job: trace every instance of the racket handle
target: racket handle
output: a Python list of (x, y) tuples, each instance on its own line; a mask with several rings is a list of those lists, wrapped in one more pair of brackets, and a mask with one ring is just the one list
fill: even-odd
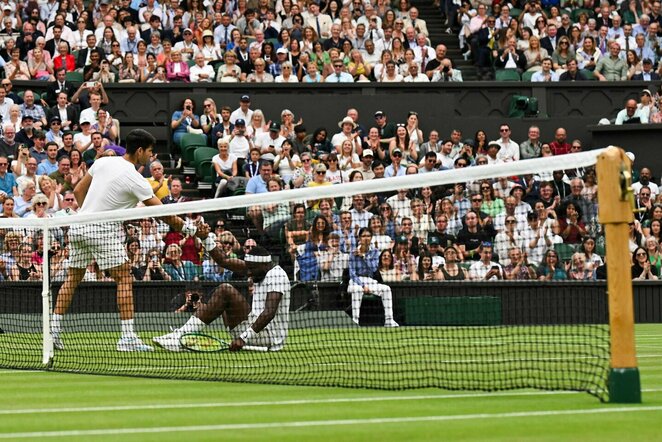
[(254, 346), (246, 345), (242, 347), (242, 350), (251, 351), (265, 352), (269, 351), (268, 347), (258, 346)]

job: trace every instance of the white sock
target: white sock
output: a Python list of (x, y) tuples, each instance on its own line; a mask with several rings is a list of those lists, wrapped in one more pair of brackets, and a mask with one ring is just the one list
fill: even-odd
[(129, 319), (127, 320), (121, 320), (121, 334), (123, 338), (132, 338), (137, 337), (134, 330), (134, 321), (133, 319)]
[(57, 314), (53, 314), (51, 320), (51, 330), (54, 332), (59, 333), (61, 330), (61, 323), (63, 319), (63, 315)]
[(181, 327), (174, 331), (181, 335), (188, 333), (196, 332), (201, 330), (207, 325), (201, 320), (197, 316), (193, 316)]

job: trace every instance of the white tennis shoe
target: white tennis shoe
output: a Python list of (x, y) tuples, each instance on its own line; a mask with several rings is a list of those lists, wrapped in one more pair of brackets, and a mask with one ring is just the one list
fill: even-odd
[(52, 331), (54, 332), (50, 333), (52, 334), (52, 338), (54, 347), (57, 350), (64, 350), (64, 345), (59, 332)]
[(399, 324), (395, 321), (392, 319), (385, 321), (385, 327), (399, 327)]
[(174, 352), (180, 352), (185, 350), (180, 341), (180, 333), (173, 332), (168, 334), (152, 338), (153, 342), (160, 347), (166, 350)]
[(154, 351), (154, 348), (148, 345), (143, 343), (138, 337), (122, 337), (118, 342), (116, 347), (117, 351), (124, 352), (150, 352)]

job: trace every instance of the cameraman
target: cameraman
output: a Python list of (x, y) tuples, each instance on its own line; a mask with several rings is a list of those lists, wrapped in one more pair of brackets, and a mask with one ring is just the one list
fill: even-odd
[(178, 313), (192, 313), (196, 312), (199, 307), (203, 305), (202, 297), (198, 291), (188, 290), (184, 293), (177, 294), (172, 300), (171, 303), (171, 311)]

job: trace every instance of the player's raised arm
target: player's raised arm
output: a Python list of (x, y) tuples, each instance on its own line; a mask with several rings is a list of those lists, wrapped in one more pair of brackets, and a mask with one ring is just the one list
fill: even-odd
[(221, 248), (217, 247), (216, 246), (215, 238), (213, 234), (210, 234), (210, 227), (208, 224), (199, 225), (197, 232), (197, 236), (202, 239), (205, 247), (211, 258), (220, 266), (245, 276), (247, 273), (246, 263), (242, 260), (234, 258), (228, 258)]
[[(167, 224), (175, 230), (182, 233), (186, 235), (195, 235), (197, 230), (196, 225), (192, 222), (183, 220), (183, 219), (175, 215), (169, 215), (158, 218)], [(151, 206), (162, 205), (162, 203), (156, 196), (152, 196), (152, 197), (142, 202), (146, 206)]]

